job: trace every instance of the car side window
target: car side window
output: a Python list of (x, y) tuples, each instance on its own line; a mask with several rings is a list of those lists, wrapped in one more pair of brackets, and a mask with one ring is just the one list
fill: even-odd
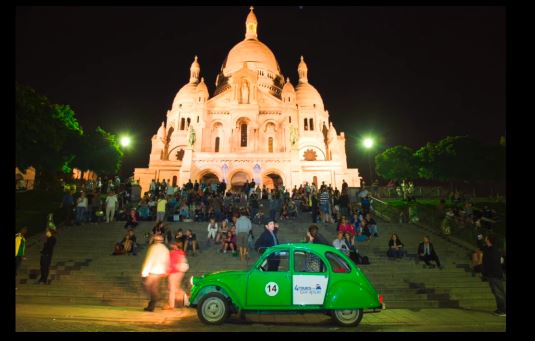
[(351, 272), (351, 268), (350, 267), (342, 258), (335, 254), (331, 252), (326, 252), (326, 256), (330, 264), (333, 271), (333, 272), (340, 273), (346, 273)]
[(294, 251), (294, 272), (310, 272), (319, 273), (326, 272), (326, 268), (324, 263), (321, 258), (313, 253), (306, 251)]
[(287, 272), (289, 269), (289, 251), (274, 251), (266, 258), (264, 260), (258, 269), (262, 271), (277, 272)]

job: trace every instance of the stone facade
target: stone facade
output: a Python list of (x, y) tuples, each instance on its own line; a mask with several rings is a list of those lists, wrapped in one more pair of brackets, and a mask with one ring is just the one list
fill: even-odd
[(344, 133), (337, 134), (319, 93), (308, 81), (308, 68), (302, 56), (298, 68), (299, 80), (295, 87), (283, 75), (272, 51), (264, 44), (258, 40), (257, 31), (258, 22), (252, 8), (246, 20), (246, 38), (231, 49), (217, 76), (215, 93), (210, 98), (204, 78), (200, 78), (200, 65), (196, 55), (190, 69), (190, 81), (179, 90), (167, 115), (167, 119), (152, 138), (152, 146), (148, 168), (135, 168), (134, 178), (139, 181), (143, 191), (147, 191), (152, 179), (168, 180), (180, 186), (189, 180), (220, 181), (225, 180), (227, 184), (239, 185), (247, 180), (272, 188), (274, 184), (284, 184), (287, 189), (306, 182), (329, 183), (340, 188), (344, 179), (350, 186), (359, 187), (361, 179), (358, 170), (347, 168)]

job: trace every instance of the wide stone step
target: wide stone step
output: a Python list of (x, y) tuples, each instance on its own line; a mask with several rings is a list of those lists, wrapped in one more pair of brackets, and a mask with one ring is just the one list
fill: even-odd
[[(35, 304), (44, 303), (42, 304), (53, 302), (56, 304), (85, 305), (98, 305), (121, 306), (132, 306), (143, 307), (147, 305), (149, 299), (122, 298), (124, 299), (101, 299), (93, 297), (81, 297), (57, 296), (52, 298), (48, 296), (17, 296), (16, 301), (18, 303), (30, 303)], [(159, 306), (163, 306), (164, 303), (160, 303)]]
[(415, 301), (395, 300), (385, 300), (385, 304), (387, 309), (415, 309), (438, 308), (455, 308), (459, 307), (459, 303), (456, 301), (442, 301), (422, 300), (418, 301), (414, 300)]
[[(111, 256), (114, 244), (122, 239), (125, 233), (123, 221), (110, 224), (85, 224), (60, 231), (52, 265), (61, 264), (58, 268), (51, 269), (52, 285), (33, 285), (39, 266), (39, 252), (43, 242), (41, 237), (28, 241), (28, 260), (23, 262), (17, 280), (17, 301), (23, 300), (75, 304), (117, 305), (144, 307), (149, 299), (143, 288), (140, 273), (147, 249), (144, 238), (144, 233), (151, 230), (156, 222), (141, 222), (136, 231), (140, 248), (137, 256)], [(494, 301), (487, 283), (473, 277), (461, 267), (456, 265), (469, 263), (466, 252), (453, 244), (431, 235), (445, 269), (422, 269), (422, 263), (416, 264), (414, 255), (424, 232), (409, 225), (387, 224), (379, 223), (380, 236), (357, 246), (362, 254), (369, 257), (371, 264), (360, 267), (380, 294), (384, 295), (388, 307), (411, 308), (418, 309), (463, 303), (469, 306), (489, 308)], [(206, 246), (206, 222), (198, 223), (173, 223), (169, 225), (175, 231), (179, 228), (186, 229), (191, 228), (197, 235), (201, 251), (197, 257), (189, 256), (190, 269), (182, 285), (188, 289), (190, 277), (221, 270), (249, 270), (259, 256), (252, 250), (252, 258), (246, 263), (231, 255), (218, 253), (220, 245)], [(306, 221), (281, 222), (281, 240), (289, 242), (302, 241), (309, 225), (310, 215)], [(399, 232), (410, 256), (399, 260), (391, 260), (386, 257), (389, 236), (392, 231)], [(320, 232), (329, 240), (335, 240), (335, 225), (320, 225)], [(167, 283), (162, 279), (160, 292), (163, 302), (167, 294)], [(262, 226), (254, 225), (253, 232), (258, 237), (263, 230)], [(83, 266), (75, 267), (71, 265), (83, 262)], [(26, 279), (28, 284), (19, 284)]]

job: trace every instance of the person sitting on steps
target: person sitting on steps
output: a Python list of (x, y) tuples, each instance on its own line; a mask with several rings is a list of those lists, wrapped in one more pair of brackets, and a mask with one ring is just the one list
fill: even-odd
[(429, 236), (424, 236), (423, 242), (419, 243), (418, 252), (419, 259), (425, 262), (424, 268), (428, 267), (432, 268), (436, 267), (430, 263), (430, 261), (435, 261), (439, 269), (443, 268), (440, 263), (440, 261), (432, 243), (431, 244)]

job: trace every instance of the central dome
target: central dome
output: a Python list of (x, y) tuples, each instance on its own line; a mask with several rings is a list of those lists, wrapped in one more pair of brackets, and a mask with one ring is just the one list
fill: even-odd
[(239, 43), (232, 48), (229, 53), (226, 60), (223, 65), (223, 69), (227, 75), (242, 68), (244, 63), (245, 62), (249, 62), (263, 64), (268, 70), (278, 74), (280, 74), (280, 69), (276, 59), (272, 51), (263, 43), (255, 39), (247, 39)]

